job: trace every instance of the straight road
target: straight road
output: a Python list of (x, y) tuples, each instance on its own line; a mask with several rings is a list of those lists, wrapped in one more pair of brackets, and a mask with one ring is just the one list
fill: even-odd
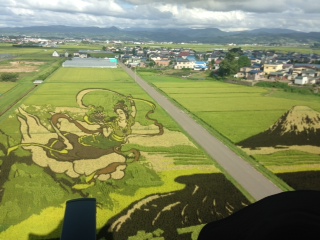
[(205, 129), (184, 112), (169, 101), (166, 97), (161, 94), (137, 75), (131, 69), (127, 68), (124, 64), (120, 63), (120, 66), (150, 95), (161, 107), (167, 111), (170, 116), (178, 122), (181, 126), (212, 158), (216, 160), (221, 167), (227, 172), (257, 201), (268, 196), (282, 192), (283, 191), (274, 184), (254, 168), (244, 160), (237, 155), (222, 143), (214, 137)]

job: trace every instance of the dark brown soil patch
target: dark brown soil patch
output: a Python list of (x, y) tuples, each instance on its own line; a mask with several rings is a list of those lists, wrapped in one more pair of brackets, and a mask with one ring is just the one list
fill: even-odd
[[(143, 199), (133, 204), (121, 213), (109, 221), (106, 226), (102, 228), (98, 235), (98, 239), (103, 238), (117, 240), (128, 239), (129, 236), (135, 236), (139, 230), (148, 233), (154, 233), (158, 228), (164, 232), (160, 235), (166, 239), (191, 239), (191, 233), (179, 235), (177, 229), (198, 225), (224, 218), (239, 210), (249, 203), (239, 190), (232, 185), (222, 174), (198, 174), (191, 176), (182, 176), (177, 178), (176, 181), (187, 185), (183, 190), (170, 193), (149, 196), (147, 199)], [(126, 215), (125, 221), (119, 221), (119, 218), (123, 220)]]
[(285, 173), (277, 174), (277, 176), (287, 183), (290, 186), (296, 190), (313, 190), (320, 191), (320, 171), (308, 171), (306, 172), (301, 172)]
[(240, 147), (255, 149), (255, 148), (264, 147), (290, 146), (295, 145), (303, 146), (307, 145), (316, 146), (320, 146), (320, 113), (315, 111), (308, 107), (304, 106), (295, 106), (287, 112), (272, 126), (267, 130), (263, 132), (237, 143)]

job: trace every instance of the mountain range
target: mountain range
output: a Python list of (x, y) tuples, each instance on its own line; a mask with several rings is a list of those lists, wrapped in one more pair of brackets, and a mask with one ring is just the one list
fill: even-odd
[(16, 36), (21, 35), (33, 36), (49, 38), (75, 38), (80, 39), (89, 38), (99, 40), (141, 41), (145, 42), (152, 41), (158, 42), (189, 43), (205, 43), (228, 44), (232, 43), (239, 44), (281, 44), (285, 45), (290, 44), (310, 44), (320, 42), (320, 32), (301, 32), (287, 29), (275, 28), (264, 28), (252, 30), (227, 32), (216, 28), (193, 29), (189, 28), (172, 28), (168, 29), (154, 28), (126, 28), (122, 29), (115, 27), (102, 28), (96, 27), (75, 27), (60, 25), (54, 25), (52, 26), (15, 27), (4, 27), (0, 28), (0, 35), (5, 36), (12, 35)]

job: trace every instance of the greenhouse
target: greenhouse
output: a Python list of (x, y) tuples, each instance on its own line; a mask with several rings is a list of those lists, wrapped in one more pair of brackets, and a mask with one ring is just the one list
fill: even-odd
[(73, 58), (73, 59), (65, 61), (62, 65), (63, 67), (76, 68), (117, 68), (118, 63), (117, 59), (111, 58)]

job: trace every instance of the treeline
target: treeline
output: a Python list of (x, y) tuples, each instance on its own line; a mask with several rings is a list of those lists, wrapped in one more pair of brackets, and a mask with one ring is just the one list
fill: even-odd
[(300, 93), (303, 94), (314, 94), (313, 88), (298, 87), (294, 87), (290, 86), (286, 83), (278, 82), (259, 82), (254, 85), (260, 87), (275, 88), (282, 89), (286, 92)]
[(32, 43), (27, 43), (23, 44), (13, 44), (12, 47), (27, 48), (38, 48), (42, 47), (41, 45)]
[(19, 74), (17, 73), (2, 73), (0, 76), (0, 81), (7, 82), (14, 82), (18, 80)]

